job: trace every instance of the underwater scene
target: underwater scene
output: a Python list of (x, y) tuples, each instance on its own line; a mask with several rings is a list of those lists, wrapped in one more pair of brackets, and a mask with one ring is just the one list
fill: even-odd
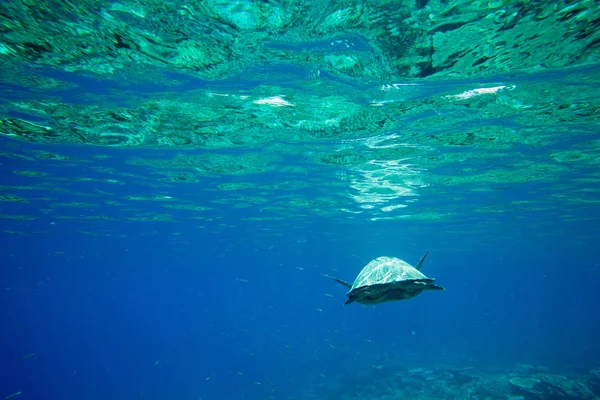
[(5, 0), (0, 9), (0, 400), (600, 400), (600, 3), (593, 0), (255, 0)]

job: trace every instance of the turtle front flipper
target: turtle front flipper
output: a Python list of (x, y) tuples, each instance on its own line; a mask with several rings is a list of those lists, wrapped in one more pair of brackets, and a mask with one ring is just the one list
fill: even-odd
[(333, 280), (346, 287), (347, 287), (349, 290), (352, 286), (353, 285), (345, 281), (325, 274), (322, 274), (323, 276)]
[(429, 252), (429, 248), (424, 255), (421, 258), (417, 264), (415, 268), (418, 270), (420, 270)]

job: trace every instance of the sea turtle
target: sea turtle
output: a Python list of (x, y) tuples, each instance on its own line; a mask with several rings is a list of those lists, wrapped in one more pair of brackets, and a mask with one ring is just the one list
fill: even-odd
[(374, 259), (365, 266), (352, 284), (337, 278), (327, 275), (323, 275), (350, 289), (347, 294), (348, 298), (344, 305), (356, 302), (363, 304), (373, 305), (388, 301), (403, 300), (417, 296), (424, 290), (446, 290), (434, 284), (434, 279), (429, 278), (419, 271), (428, 254), (429, 249), (415, 267), (398, 258), (384, 256)]

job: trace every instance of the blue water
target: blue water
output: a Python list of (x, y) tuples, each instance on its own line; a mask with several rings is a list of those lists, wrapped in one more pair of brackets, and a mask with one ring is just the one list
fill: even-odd
[[(366, 367), (380, 366), (382, 376), (389, 369), (419, 368), (442, 363), (461, 367), (504, 368), (519, 363), (543, 365), (558, 371), (585, 371), (598, 364), (600, 321), (598, 228), (585, 220), (564, 226), (556, 222), (557, 235), (550, 238), (538, 235), (539, 212), (521, 215), (518, 221), (512, 215), (502, 215), (503, 226), (477, 238), (469, 234), (470, 224), (485, 225), (487, 216), (446, 224), (422, 222), (375, 222), (357, 218), (350, 226), (334, 218), (316, 217), (297, 220), (254, 223), (241, 218), (255, 212), (228, 208), (209, 210), (219, 220), (197, 222), (187, 210), (175, 210), (177, 221), (135, 222), (116, 219), (107, 224), (96, 221), (57, 219), (41, 210), (36, 199), (45, 193), (33, 191), (29, 203), (2, 203), (2, 213), (38, 215), (37, 221), (4, 220), (2, 229), (24, 231), (25, 235), (2, 235), (0, 310), (2, 375), (0, 393), (23, 392), (21, 399), (260, 399), (313, 398), (303, 394), (311, 388), (322, 398), (337, 398), (346, 391), (353, 392), (357, 373)], [(369, 260), (387, 253), (415, 263), (427, 248), (432, 249), (424, 269), (448, 290), (428, 293), (406, 302), (381, 304), (375, 307), (343, 306), (345, 289), (319, 275), (333, 272), (350, 281)], [(94, 189), (109, 190), (117, 196), (157, 194), (134, 179), (119, 185), (67, 180), (73, 170), (53, 160), (39, 160), (37, 169), (65, 177), (54, 184), (68, 186), (70, 191), (91, 193)], [(56, 153), (85, 159), (98, 152), (115, 157), (95, 163), (138, 175), (141, 168), (121, 162), (136, 151), (52, 147)], [(30, 178), (11, 173), (28, 167), (28, 160), (3, 158), (1, 177), (3, 185), (15, 185)], [(172, 186), (167, 195), (192, 198), (202, 184)], [(2, 145), (16, 152), (43, 147), (3, 140)], [(138, 213), (156, 212), (157, 203), (140, 201), (136, 205)], [(79, 175), (103, 180), (107, 175), (84, 169)], [(77, 216), (86, 213), (77, 208), (63, 208), (60, 215)], [(495, 194), (498, 203), (520, 194), (516, 191)], [(55, 202), (68, 201), (69, 193), (54, 192)], [(448, 204), (442, 199), (430, 199), (442, 209)], [(105, 215), (115, 208), (95, 210), (96, 215)], [(589, 240), (580, 238), (588, 230)]]

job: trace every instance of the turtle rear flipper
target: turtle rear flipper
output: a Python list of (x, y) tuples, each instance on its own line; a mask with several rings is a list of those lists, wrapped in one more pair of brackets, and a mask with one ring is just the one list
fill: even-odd
[(446, 289), (433, 283), (434, 281), (433, 279), (427, 278), (425, 279), (406, 280), (405, 283), (411, 282), (412, 283), (416, 285), (422, 285), (423, 290), (424, 289), (431, 290), (444, 290)]
[(345, 281), (325, 274), (322, 274), (323, 276), (333, 280), (346, 287), (347, 287), (349, 290), (352, 286), (353, 285)]

